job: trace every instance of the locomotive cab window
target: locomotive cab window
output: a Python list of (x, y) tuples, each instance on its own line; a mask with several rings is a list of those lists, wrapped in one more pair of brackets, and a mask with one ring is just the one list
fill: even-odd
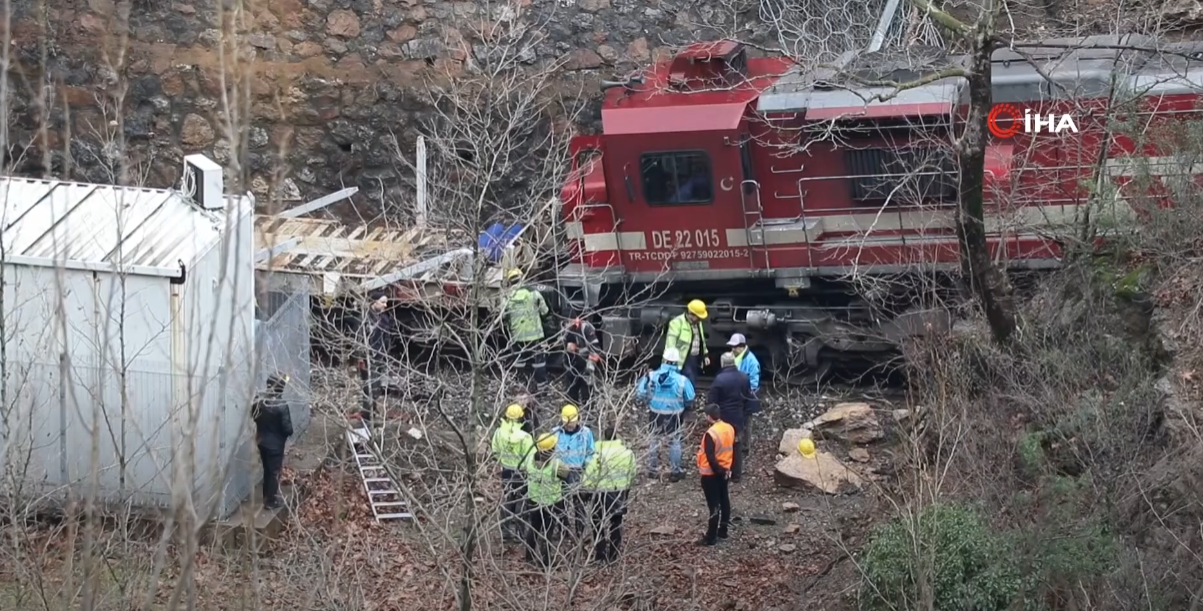
[(641, 156), (641, 175), (644, 197), (649, 205), (671, 205), (706, 204), (713, 201), (713, 185), (710, 160), (706, 153), (699, 151), (670, 152), (647, 153)]

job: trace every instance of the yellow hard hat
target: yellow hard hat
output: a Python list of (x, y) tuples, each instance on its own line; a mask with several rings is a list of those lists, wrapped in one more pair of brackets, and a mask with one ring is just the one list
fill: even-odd
[(550, 433), (542, 433), (539, 437), (536, 443), (538, 449), (542, 451), (550, 451), (556, 448), (557, 442), (557, 435)]
[(579, 420), (579, 410), (577, 406), (570, 404), (566, 404), (561, 411), (561, 422), (566, 423), (573, 422)]
[(507, 280), (512, 280), (518, 278), (520, 278), (523, 274), (522, 270), (518, 269), (512, 269), (507, 272), (506, 276)]
[(518, 420), (524, 418), (524, 410), (522, 406), (517, 404), (511, 404), (506, 408), (505, 415), (506, 418), (512, 420)]
[(689, 302), (687, 306), (688, 311), (700, 319), (706, 319), (708, 315), (706, 306), (703, 301), (695, 299)]
[(816, 447), (812, 439), (808, 438), (802, 438), (798, 444), (798, 450), (803, 457), (808, 458), (814, 458), (816, 451)]

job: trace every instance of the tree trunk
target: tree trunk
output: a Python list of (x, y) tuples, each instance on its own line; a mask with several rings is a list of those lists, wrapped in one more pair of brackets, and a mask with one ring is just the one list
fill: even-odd
[(983, 19), (973, 33), (969, 82), (970, 102), (965, 129), (958, 143), (958, 157), (960, 173), (959, 193), (960, 201), (957, 217), (957, 233), (959, 242), (961, 270), (973, 293), (980, 302), (995, 340), (1003, 344), (1009, 343), (1016, 327), (1015, 317), (1008, 283), (1004, 275), (993, 265), (988, 248), (984, 223), (984, 168), (988, 129), (987, 118), (992, 106), (991, 74), (991, 59), (993, 44), (988, 19)]

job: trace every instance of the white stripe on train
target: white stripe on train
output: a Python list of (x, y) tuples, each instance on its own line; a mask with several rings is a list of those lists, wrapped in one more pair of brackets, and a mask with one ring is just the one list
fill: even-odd
[[(897, 212), (886, 209), (872, 213), (814, 216), (802, 221), (785, 220), (749, 230), (744, 228), (725, 229), (726, 247), (739, 247), (769, 245), (815, 244), (822, 247), (862, 244), (870, 238), (875, 244), (913, 242), (917, 240), (937, 242), (946, 239), (940, 236), (871, 236), (876, 232), (913, 232), (936, 229), (950, 230), (955, 228), (955, 209), (950, 208)], [(1001, 214), (987, 215), (987, 232), (993, 233), (1004, 232), (1013, 234), (1027, 228), (1044, 228), (1070, 225), (1081, 219), (1088, 204), (1055, 204), (1044, 206), (1021, 206)], [(1184, 170), (1182, 162), (1174, 157), (1154, 157), (1133, 156), (1107, 159), (1107, 176), (1117, 178), (1130, 178), (1138, 173), (1152, 176), (1203, 175), (1203, 163), (1194, 163)], [(582, 223), (569, 221), (566, 225), (568, 238), (583, 239), (585, 252), (648, 250), (646, 232), (610, 232), (583, 234)], [(1130, 206), (1125, 200), (1120, 183), (1120, 194), (1110, 211), (1092, 210), (1094, 217), (1107, 216), (1119, 224), (1135, 217)], [(851, 234), (847, 236), (819, 241), (820, 236), (830, 233)]]

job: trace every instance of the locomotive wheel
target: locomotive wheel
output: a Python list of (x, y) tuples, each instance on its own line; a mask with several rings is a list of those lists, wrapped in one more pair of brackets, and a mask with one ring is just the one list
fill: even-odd
[(797, 386), (813, 385), (823, 380), (831, 370), (833, 364), (831, 360), (821, 358), (815, 338), (795, 338), (791, 337), (782, 345), (775, 346), (770, 352), (770, 366), (775, 381), (786, 385)]
[(774, 369), (774, 377), (787, 385), (794, 386), (812, 386), (822, 381), (830, 373), (833, 363), (829, 360), (824, 360), (819, 363), (817, 367), (802, 366), (796, 367), (787, 367), (783, 369)]

